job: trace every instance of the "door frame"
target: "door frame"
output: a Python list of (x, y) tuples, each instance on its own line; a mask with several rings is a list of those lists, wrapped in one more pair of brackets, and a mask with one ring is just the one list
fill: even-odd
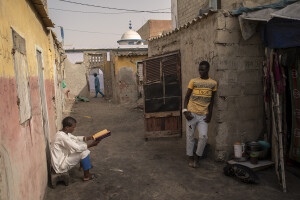
[[(40, 94), (41, 105), (41, 109), (42, 119), (41, 117), (43, 127), (43, 131), (45, 136), (46, 141), (50, 146), (50, 129), (49, 124), (48, 107), (47, 102), (45, 85), (44, 70), (43, 53), (43, 49), (37, 45), (36, 46), (35, 50), (36, 56), (37, 65), (38, 75), (38, 79)], [(38, 52), (40, 52), (41, 56), (41, 64), (42, 66), (39, 66), (38, 57), (37, 51)], [(46, 119), (45, 118), (46, 124), (44, 121), (43, 116), (44, 114)], [(44, 93), (44, 96), (42, 95), (42, 89)], [(42, 76), (42, 80), (40, 79), (40, 75)], [(43, 81), (43, 82), (41, 85), (41, 81)], [(41, 67), (41, 69), (39, 68)]]

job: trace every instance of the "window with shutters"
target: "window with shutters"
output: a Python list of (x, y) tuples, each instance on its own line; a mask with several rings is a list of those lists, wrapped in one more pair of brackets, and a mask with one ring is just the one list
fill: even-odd
[(19, 110), (19, 120), (20, 124), (22, 124), (31, 118), (31, 106), (30, 89), (29, 85), (28, 68), (26, 53), (26, 50), (25, 39), (20, 36), (17, 32), (12, 29), (13, 43), (13, 51), (12, 49), (13, 54), (14, 64), (15, 76), (17, 91), (17, 102)]

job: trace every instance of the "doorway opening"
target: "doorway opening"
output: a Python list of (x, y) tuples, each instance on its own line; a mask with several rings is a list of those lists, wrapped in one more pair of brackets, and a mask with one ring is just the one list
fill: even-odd
[(95, 95), (95, 79), (94, 74), (96, 73), (99, 79), (100, 84), (100, 88), (101, 92), (105, 94), (104, 87), (104, 75), (102, 70), (98, 68), (93, 68), (95, 69), (91, 69), (89, 73), (89, 81), (90, 95)]

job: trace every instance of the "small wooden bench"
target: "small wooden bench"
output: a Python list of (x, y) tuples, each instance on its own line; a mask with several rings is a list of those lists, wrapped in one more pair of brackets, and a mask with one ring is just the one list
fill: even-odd
[(69, 174), (68, 172), (62, 173), (55, 173), (53, 169), (51, 171), (51, 185), (53, 189), (55, 189), (58, 182), (62, 181), (67, 187), (69, 184)]

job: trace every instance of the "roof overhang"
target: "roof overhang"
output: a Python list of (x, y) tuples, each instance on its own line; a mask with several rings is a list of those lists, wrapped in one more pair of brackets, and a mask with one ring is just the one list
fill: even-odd
[(30, 0), (36, 9), (43, 22), (43, 24), (47, 27), (54, 27), (54, 24), (49, 17), (48, 14), (47, 9), (46, 11), (45, 6), (42, 1), (43, 0)]

